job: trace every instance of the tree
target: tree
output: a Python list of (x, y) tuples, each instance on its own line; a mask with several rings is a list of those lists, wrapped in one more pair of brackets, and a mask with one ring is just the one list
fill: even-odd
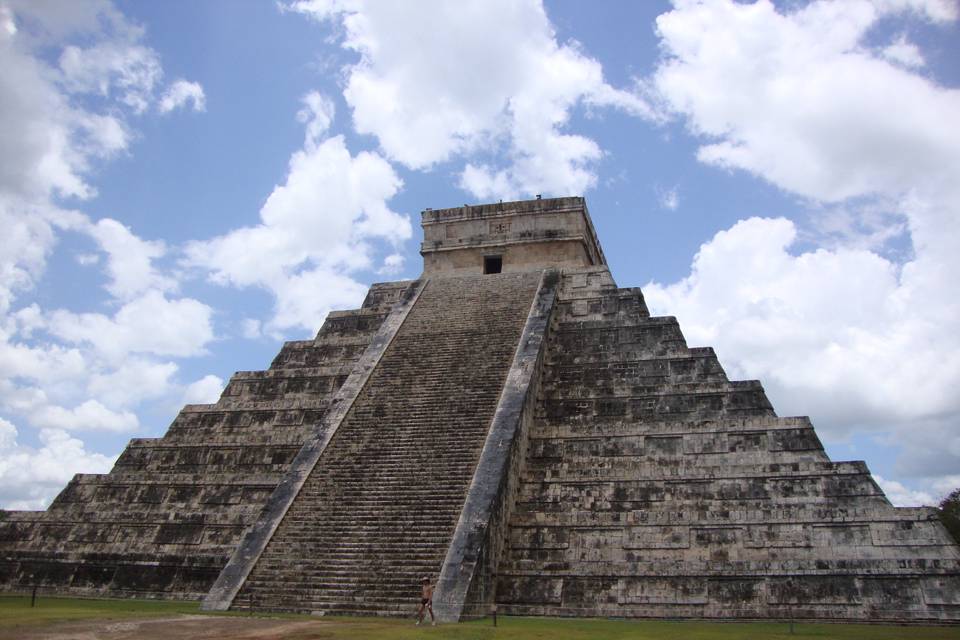
[(938, 510), (941, 521), (955, 540), (960, 544), (960, 487), (950, 493), (940, 502)]

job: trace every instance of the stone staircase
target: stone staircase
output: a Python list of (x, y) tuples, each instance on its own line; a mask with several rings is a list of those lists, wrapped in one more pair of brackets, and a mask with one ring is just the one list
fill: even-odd
[(518, 493), (497, 574), (496, 597), (501, 614), (686, 618), (801, 618), (873, 620), (956, 620), (960, 615), (960, 552), (929, 509), (899, 509), (890, 505), (862, 462), (830, 462), (807, 418), (777, 418), (758, 381), (729, 382), (712, 349), (688, 348), (675, 318), (650, 318), (638, 289), (617, 289), (605, 268), (565, 272), (541, 375), (537, 409), (529, 433)]
[(436, 578), (459, 515), (502, 388), (542, 274), (538, 272), (478, 276), (435, 278), (429, 281), (273, 535), (233, 603), (232, 608), (313, 611), (344, 614), (412, 615), (418, 603), (420, 577)]
[(361, 309), (331, 312), (315, 339), (286, 343), (268, 371), (235, 373), (217, 404), (185, 406), (162, 438), (132, 439), (108, 475), (77, 475), (44, 512), (12, 511), (0, 525), (0, 590), (28, 589), (37, 584), (45, 590), (80, 595), (200, 598), (208, 591), (246, 529), (256, 518), (314, 425), (319, 422), (333, 393), (340, 387), (409, 282), (373, 285)]

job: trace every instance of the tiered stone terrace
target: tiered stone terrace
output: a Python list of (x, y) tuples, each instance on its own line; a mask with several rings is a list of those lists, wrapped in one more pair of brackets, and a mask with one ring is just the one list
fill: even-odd
[(332, 312), (313, 340), (286, 343), (268, 371), (235, 373), (216, 405), (186, 405), (162, 438), (132, 440), (108, 475), (77, 475), (45, 512), (13, 511), (0, 526), (0, 587), (7, 589), (41, 587), (79, 595), (199, 598), (206, 594), (246, 529), (253, 522), (305, 439), (325, 411), (329, 398), (337, 390), (408, 283), (398, 282), (373, 286), (361, 310)]
[(428, 284), (277, 530), (233, 604), (236, 609), (245, 607), (349, 613), (408, 614), (418, 595), (421, 576), (437, 576), (523, 326), (540, 279), (540, 273), (527, 273), (433, 279)]
[(107, 476), (77, 475), (46, 512), (12, 512), (0, 525), (0, 589), (47, 588), (73, 594), (205, 598), (205, 609), (248, 608), (407, 616), (418, 601), (420, 576), (439, 577), (435, 605), (445, 621), (486, 614), (494, 603), (506, 614), (585, 616), (871, 620), (960, 622), (960, 552), (929, 508), (894, 508), (860, 462), (831, 462), (807, 418), (778, 418), (758, 381), (729, 381), (712, 348), (689, 348), (674, 317), (650, 317), (640, 291), (615, 286), (582, 198), (560, 198), (424, 211), (424, 273), (419, 281), (374, 285), (360, 310), (331, 313), (315, 340), (286, 343), (268, 371), (236, 373), (215, 405), (185, 406), (163, 438), (133, 440)]
[(830, 462), (807, 418), (777, 418), (758, 381), (729, 382), (712, 349), (688, 349), (674, 317), (650, 318), (638, 289), (617, 289), (605, 268), (566, 272), (541, 375), (541, 394), (529, 437), (521, 485), (498, 574), (497, 597), (501, 611), (511, 614), (663, 617), (872, 619), (957, 619), (959, 551), (929, 509), (897, 509), (890, 505), (862, 462)]

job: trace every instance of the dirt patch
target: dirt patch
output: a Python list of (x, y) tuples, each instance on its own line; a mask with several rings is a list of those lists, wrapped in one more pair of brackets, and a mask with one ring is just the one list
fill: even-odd
[(195, 640), (315, 640), (332, 637), (324, 628), (331, 626), (331, 622), (319, 620), (289, 620), (249, 617), (233, 617), (190, 615), (172, 617), (116, 620), (96, 620), (67, 622), (45, 626), (40, 629), (17, 628), (9, 629), (0, 628), (0, 640), (167, 640), (171, 638), (189, 638)]

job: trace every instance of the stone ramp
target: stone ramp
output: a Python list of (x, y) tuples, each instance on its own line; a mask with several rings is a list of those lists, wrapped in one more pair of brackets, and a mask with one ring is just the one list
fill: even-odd
[(233, 602), (233, 608), (320, 611), (331, 613), (398, 615), (411, 614), (418, 601), (420, 577), (427, 575), (436, 580), (541, 276), (540, 272), (437, 278), (429, 281), (283, 518)]
[(542, 372), (537, 413), (530, 428), (518, 495), (498, 571), (497, 600), (502, 614), (687, 618), (798, 618), (919, 621), (960, 621), (960, 552), (929, 509), (897, 509), (890, 505), (862, 462), (831, 462), (807, 418), (777, 418), (759, 383), (729, 381), (711, 349), (688, 349), (675, 318), (650, 318), (638, 290), (618, 290), (604, 269), (565, 273)]
[(77, 474), (46, 511), (12, 511), (0, 525), (0, 590), (28, 590), (35, 585), (64, 594), (148, 597), (200, 598), (210, 589), (247, 527), (255, 520), (308, 435), (327, 410), (329, 400), (340, 387), (409, 282), (374, 285), (361, 309), (331, 312), (314, 339), (286, 343), (268, 371), (236, 372), (216, 404), (185, 406), (163, 437), (132, 439), (108, 475)]

